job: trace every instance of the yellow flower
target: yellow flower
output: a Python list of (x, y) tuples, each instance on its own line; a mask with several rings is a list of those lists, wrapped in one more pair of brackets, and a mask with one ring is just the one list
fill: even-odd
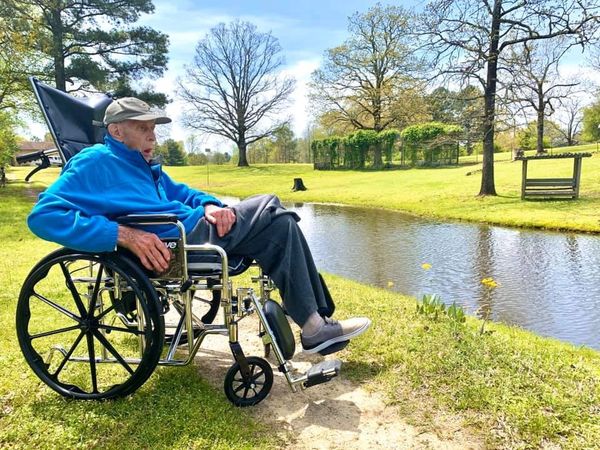
[(427, 263), (422, 263), (421, 266), (424, 270), (428, 270), (432, 268), (431, 264)]
[(394, 286), (394, 283), (392, 281), (388, 281), (387, 283), (387, 287), (390, 288)]
[(493, 278), (489, 277), (481, 280), (481, 283), (487, 287), (492, 288), (494, 288), (498, 286), (498, 284)]

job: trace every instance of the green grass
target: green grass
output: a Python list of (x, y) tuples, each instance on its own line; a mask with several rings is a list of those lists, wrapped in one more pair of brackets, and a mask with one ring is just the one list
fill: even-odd
[(345, 357), (345, 372), (356, 380), (368, 383), (371, 389), (385, 392), (390, 402), (397, 405), (417, 425), (433, 427), (432, 420), (442, 412), (458, 415), (469, 429), (479, 432), (491, 448), (538, 448), (552, 443), (566, 449), (597, 449), (600, 436), (600, 353), (589, 349), (579, 348), (553, 340), (539, 337), (515, 327), (486, 323), (483, 328), (480, 320), (468, 318), (466, 324), (459, 324), (444, 315), (437, 320), (416, 313), (416, 300), (331, 276), (328, 280), (334, 298), (342, 299), (340, 315), (369, 315), (373, 320), (373, 326), (365, 338), (354, 341)]
[[(564, 200), (524, 201), (520, 199), (521, 179), (521, 162), (510, 162), (509, 154), (498, 154), (495, 166), (496, 197), (478, 197), (481, 181), (480, 164), (462, 164), (456, 167), (400, 169), (387, 171), (314, 171), (311, 165), (257, 165), (247, 168), (227, 166), (210, 166), (210, 184), (206, 184), (206, 167), (170, 167), (166, 170), (176, 179), (201, 189), (219, 194), (243, 197), (258, 193), (273, 192), (284, 200), (296, 202), (330, 202), (403, 211), (413, 214), (440, 219), (462, 220), (514, 226), (594, 232), (600, 232), (600, 223), (597, 212), (600, 208), (600, 153), (583, 160), (580, 198), (575, 201)], [(573, 160), (547, 160), (530, 162), (530, 176), (562, 177), (570, 176)], [(294, 177), (301, 177), (308, 190), (303, 192), (291, 192)]]
[[(437, 321), (416, 312), (415, 299), (334, 277), (327, 277), (333, 295), (338, 301), (338, 317), (365, 314), (373, 319), (372, 329), (340, 355), (345, 362), (344, 374), (374, 390), (383, 392), (414, 423), (430, 430), (439, 413), (456, 415), (471, 432), (481, 435), (491, 448), (533, 448), (558, 446), (567, 449), (599, 448), (600, 436), (600, 353), (539, 337), (513, 327), (482, 322), (471, 317), (461, 326), (444, 316)], [(15, 303), (22, 281), (30, 267), (54, 246), (33, 238), (22, 223), (34, 200), (28, 193), (53, 180), (57, 172), (47, 171), (36, 178), (42, 183), (27, 187), (15, 182), (0, 191), (1, 210), (0, 229), (7, 256), (0, 261), (0, 319), (6, 325), (0, 332), (0, 447), (92, 447), (199, 448), (213, 446), (224, 448), (253, 448), (279, 445), (266, 428), (253, 421), (251, 413), (233, 409), (219, 393), (197, 376), (193, 368), (159, 369), (137, 393), (125, 400), (101, 404), (64, 401), (39, 383), (23, 361), (13, 331)], [(315, 172), (308, 166), (259, 166), (243, 169), (210, 166), (211, 185), (206, 186), (206, 167), (168, 168), (173, 177), (209, 191), (240, 196), (271, 191), (291, 201), (326, 201), (405, 210), (424, 215), (519, 225), (599, 231), (597, 213), (600, 202), (600, 162), (597, 155), (583, 162), (582, 198), (578, 201), (522, 202), (519, 198), (520, 164), (499, 160), (496, 169), (496, 184), (501, 197), (478, 199), (479, 175), (464, 175), (478, 167), (474, 165), (453, 168), (400, 170), (385, 172)], [(290, 193), (293, 177), (302, 177), (309, 190), (303, 193)], [(544, 171), (562, 171), (564, 161), (542, 161)], [(24, 178), (24, 168), (9, 173), (12, 178)]]
[[(596, 212), (600, 209), (600, 153), (583, 160), (580, 197), (577, 201), (563, 200), (524, 201), (520, 199), (521, 181), (521, 162), (511, 162), (509, 153), (495, 154), (495, 183), (498, 196), (478, 197), (481, 181), (481, 163), (474, 163), (475, 156), (462, 158), (461, 165), (449, 167), (400, 169), (385, 171), (315, 171), (310, 164), (254, 165), (248, 168), (239, 168), (229, 165), (209, 166), (209, 184), (205, 166), (167, 167), (166, 171), (175, 179), (197, 188), (217, 194), (241, 197), (262, 193), (274, 193), (284, 200), (296, 202), (327, 202), (404, 211), (412, 214), (440, 219), (461, 220), (513, 226), (593, 232), (600, 232), (600, 221)], [(529, 163), (529, 176), (560, 177), (571, 176), (572, 159), (536, 161)], [(58, 175), (58, 169), (50, 169), (35, 175), (34, 180), (47, 185)], [(302, 192), (292, 192), (293, 180), (300, 176), (309, 190)], [(14, 168), (9, 173), (9, 177), (22, 180), (30, 168)], [(595, 151), (595, 143), (582, 146), (564, 148), (560, 151)]]

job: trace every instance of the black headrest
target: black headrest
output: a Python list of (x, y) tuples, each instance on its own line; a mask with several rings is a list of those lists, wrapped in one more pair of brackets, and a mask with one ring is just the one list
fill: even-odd
[(105, 110), (112, 101), (112, 97), (106, 93), (91, 97), (75, 97), (64, 92), (44, 84), (32, 77), (30, 79), (39, 104), (64, 162), (68, 161), (71, 157), (83, 148), (102, 142), (104, 137), (105, 129), (97, 124), (102, 122)]

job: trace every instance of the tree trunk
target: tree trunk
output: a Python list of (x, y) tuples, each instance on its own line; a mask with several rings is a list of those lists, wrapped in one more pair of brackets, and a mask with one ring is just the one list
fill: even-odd
[(373, 167), (373, 168), (378, 169), (382, 168), (383, 166), (382, 153), (381, 148), (381, 144), (377, 142), (374, 146)]
[(238, 167), (249, 167), (249, 164), (247, 160), (247, 145), (245, 141), (245, 139), (240, 139), (237, 144), (239, 152), (239, 156)]
[(483, 152), (482, 181), (479, 196), (496, 195), (494, 176), (494, 132), (495, 110), (495, 102), (497, 78), (497, 65), (498, 55), (501, 0), (495, 0), (492, 19), (491, 40), (487, 65), (486, 84), (484, 94), (485, 109), (484, 114), (484, 135)]
[(544, 133), (544, 109), (543, 98), (539, 99), (537, 111), (537, 144), (536, 146), (537, 154), (544, 154), (545, 152), (543, 141)]
[(52, 52), (54, 61), (55, 79), (56, 88), (62, 91), (66, 92), (65, 59), (63, 53), (63, 27), (61, 17), (61, 11), (57, 9), (52, 11), (50, 22), (52, 30), (52, 42), (53, 48)]
[[(379, 94), (375, 100), (374, 111), (374, 131), (379, 134), (382, 130), (381, 123), (381, 100)], [(382, 155), (381, 146), (379, 142), (374, 145), (373, 163), (372, 168), (379, 169), (383, 167)]]

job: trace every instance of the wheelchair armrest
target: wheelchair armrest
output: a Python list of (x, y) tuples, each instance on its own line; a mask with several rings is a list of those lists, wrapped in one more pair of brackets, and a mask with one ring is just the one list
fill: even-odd
[(124, 225), (128, 224), (163, 223), (167, 224), (170, 223), (177, 223), (178, 219), (176, 215), (170, 214), (131, 214), (129, 215), (119, 216), (114, 220), (118, 223)]

